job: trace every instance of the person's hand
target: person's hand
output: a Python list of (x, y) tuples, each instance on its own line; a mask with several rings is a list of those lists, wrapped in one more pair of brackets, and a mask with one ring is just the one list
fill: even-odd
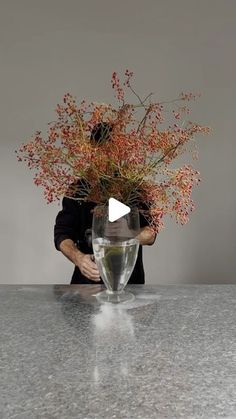
[(92, 259), (93, 259), (93, 255), (87, 254), (78, 254), (78, 256), (76, 260), (76, 264), (80, 270), (83, 275), (85, 276), (89, 279), (95, 282), (99, 282), (100, 280), (100, 276), (99, 271), (97, 265)]

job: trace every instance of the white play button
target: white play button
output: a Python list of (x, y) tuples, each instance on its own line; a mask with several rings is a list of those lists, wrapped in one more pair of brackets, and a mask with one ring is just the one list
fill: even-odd
[(114, 198), (109, 198), (108, 215), (110, 223), (111, 222), (113, 222), (117, 220), (130, 212), (130, 207), (122, 203)]

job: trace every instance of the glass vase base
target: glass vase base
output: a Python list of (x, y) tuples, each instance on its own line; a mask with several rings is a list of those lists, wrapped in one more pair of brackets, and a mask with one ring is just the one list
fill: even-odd
[(115, 291), (114, 292), (107, 290), (106, 290), (96, 294), (96, 298), (97, 298), (99, 302), (104, 303), (118, 304), (123, 303), (130, 302), (134, 300), (135, 298), (134, 294), (130, 293), (132, 292), (122, 291), (119, 292)]

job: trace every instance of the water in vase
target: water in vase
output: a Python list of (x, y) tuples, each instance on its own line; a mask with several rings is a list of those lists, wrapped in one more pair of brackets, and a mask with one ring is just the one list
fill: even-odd
[(97, 238), (93, 240), (93, 246), (94, 254), (99, 271), (102, 278), (106, 286), (109, 291), (120, 291), (124, 288), (128, 281), (131, 275), (136, 262), (139, 246), (139, 242), (134, 238), (124, 241), (120, 241), (112, 242), (105, 238)]

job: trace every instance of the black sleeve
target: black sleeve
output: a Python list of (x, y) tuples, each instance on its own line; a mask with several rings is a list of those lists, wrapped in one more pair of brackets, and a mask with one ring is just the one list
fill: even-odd
[(59, 246), (62, 241), (69, 238), (75, 242), (76, 240), (75, 234), (76, 232), (76, 226), (79, 206), (76, 200), (64, 197), (62, 201), (62, 210), (58, 213), (55, 221), (54, 230), (54, 243), (57, 250), (60, 250)]
[[(140, 228), (147, 226), (149, 226), (149, 224), (145, 217), (144, 218), (143, 214), (140, 213)], [(140, 207), (140, 208), (144, 210), (148, 210), (148, 206), (144, 203), (142, 203)], [(157, 236), (157, 232), (155, 235), (155, 240)]]
[(144, 227), (149, 225), (148, 221), (146, 219), (143, 215), (143, 214), (140, 213), (140, 228)]
[[(149, 224), (148, 222), (142, 213), (140, 211), (139, 216), (140, 214), (140, 228), (150, 225)], [(148, 207), (146, 203), (144, 202), (143, 202), (139, 204), (139, 208), (146, 211), (148, 210)]]

